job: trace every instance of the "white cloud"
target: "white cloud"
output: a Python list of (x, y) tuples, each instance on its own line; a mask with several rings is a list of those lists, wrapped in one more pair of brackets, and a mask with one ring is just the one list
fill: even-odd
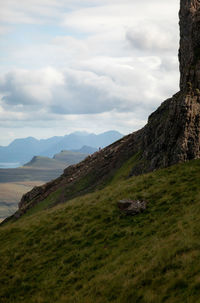
[(156, 0), (139, 2), (137, 0), (133, 1), (128, 1), (126, 4), (121, 1), (115, 2), (114, 1), (108, 4), (95, 7), (81, 8), (65, 15), (67, 16), (64, 18), (63, 25), (69, 27), (82, 31), (92, 33), (117, 30), (122, 27), (126, 28), (134, 24), (137, 26), (141, 26), (145, 20), (149, 20), (154, 23), (175, 18), (177, 14), (177, 6), (178, 2), (170, 1), (170, 3), (163, 2), (159, 2)]
[[(24, 70), (17, 70), (8, 73), (0, 78), (0, 91), (2, 95), (2, 106), (5, 108), (13, 108), (14, 111), (19, 111), (23, 109), (25, 111), (45, 109), (46, 112), (51, 112), (57, 114), (94, 114), (108, 112), (114, 110), (120, 112), (137, 111), (139, 107), (143, 108), (144, 112), (149, 111), (156, 107), (165, 96), (169, 81), (171, 85), (170, 89), (175, 92), (177, 83), (176, 73), (170, 70), (168, 75), (167, 71), (164, 73), (160, 71), (162, 64), (165, 65), (159, 57), (155, 57), (121, 58), (110, 58), (102, 57), (86, 60), (79, 65), (79, 69), (65, 68), (58, 70), (54, 68), (49, 68), (32, 71)], [(160, 82), (161, 72), (163, 74), (161, 84)]]
[(60, 19), (63, 15), (63, 11), (69, 11), (74, 10), (78, 8), (87, 6), (91, 5), (93, 6), (101, 2), (97, 0), (19, 0), (21, 1), (13, 0), (0, 0), (0, 8), (1, 6), (0, 15), (0, 22), (3, 22), (13, 24), (37, 24), (41, 23), (42, 24), (48, 22), (54, 21)]
[(0, 25), (0, 35), (4, 35), (10, 32), (11, 30), (12, 29), (8, 26), (4, 26)]
[(58, 15), (59, 2), (58, 1), (50, 0), (40, 0), (42, 1), (34, 0), (27, 0), (29, 1), (22, 0), (18, 1), (14, 0), (1, 0), (0, 3), (1, 7), (0, 14), (0, 21), (3, 22), (13, 24), (19, 23), (20, 24), (30, 24), (43, 23), (44, 21), (43, 17), (53, 17), (54, 15)]

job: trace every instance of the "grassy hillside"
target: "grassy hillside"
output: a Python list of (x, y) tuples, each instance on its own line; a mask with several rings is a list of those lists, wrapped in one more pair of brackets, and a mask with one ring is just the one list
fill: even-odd
[[(121, 173), (104, 189), (74, 199), (69, 202), (49, 209), (44, 209), (52, 204), (58, 193), (55, 193), (14, 223), (10, 222), (0, 227), (0, 302), (26, 302), (39, 303), (43, 302), (72, 303), (101, 303), (114, 302), (118, 303), (147, 302), (183, 302), (196, 303), (200, 302), (199, 296), (200, 286), (200, 160), (196, 160), (141, 176), (125, 179), (129, 169), (127, 162), (121, 169)], [(144, 199), (149, 201), (147, 211), (135, 217), (127, 217), (120, 213), (116, 205), (120, 198)]]

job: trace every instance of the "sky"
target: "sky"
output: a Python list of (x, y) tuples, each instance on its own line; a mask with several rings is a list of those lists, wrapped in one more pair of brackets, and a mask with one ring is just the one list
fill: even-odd
[(117, 130), (124, 134), (128, 134), (144, 126), (150, 113), (156, 109), (161, 103), (179, 90), (179, 76), (178, 55), (179, 35), (178, 20), (179, 0), (162, 1), (158, 0), (20, 0), (0, 0), (0, 145), (7, 145), (16, 138), (21, 138), (31, 136), (38, 138), (45, 138), (57, 135), (61, 136), (76, 131), (85, 131), (99, 133), (111, 130)]

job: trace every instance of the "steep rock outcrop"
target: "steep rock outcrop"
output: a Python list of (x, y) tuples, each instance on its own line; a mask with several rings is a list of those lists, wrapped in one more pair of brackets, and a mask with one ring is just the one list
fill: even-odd
[(180, 11), (179, 15), (180, 21), (180, 47), (179, 51), (180, 71), (181, 75), (180, 76), (180, 88), (183, 92), (187, 89), (193, 89), (195, 93), (195, 89), (200, 89), (200, 0), (180, 0)]
[(116, 170), (120, 168), (122, 164), (134, 155), (137, 155), (137, 161), (132, 168), (131, 175), (136, 175), (192, 159), (200, 158), (200, 54), (200, 1), (194, 0), (181, 0), (180, 7), (180, 48), (179, 52), (180, 68), (180, 92), (164, 102), (161, 105), (149, 118), (146, 126), (140, 130), (129, 135), (87, 158), (79, 164), (68, 167), (62, 176), (57, 179), (24, 195), (19, 205), (19, 211), (13, 216), (18, 217), (34, 205), (41, 202), (51, 194), (59, 189), (59, 193), (56, 203), (59, 203), (75, 196), (91, 190), (104, 183), (115, 174)]

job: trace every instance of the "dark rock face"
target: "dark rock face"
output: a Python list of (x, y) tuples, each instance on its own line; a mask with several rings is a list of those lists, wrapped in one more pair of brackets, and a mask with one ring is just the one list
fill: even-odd
[(122, 212), (127, 215), (131, 215), (133, 216), (145, 211), (147, 206), (147, 202), (146, 201), (132, 200), (125, 200), (127, 199), (118, 201), (118, 206), (121, 211)]
[(180, 19), (180, 48), (179, 52), (180, 68), (181, 75), (180, 80), (180, 87), (183, 92), (186, 89), (187, 85), (192, 86), (193, 89), (200, 88), (200, 0), (180, 0), (180, 11), (179, 15)]
[(200, 106), (199, 97), (180, 92), (167, 100), (149, 117), (148, 123), (142, 131), (140, 148), (141, 152), (142, 166), (139, 162), (137, 166), (133, 168), (132, 175), (136, 175), (145, 172), (152, 171), (158, 168), (165, 167), (181, 162), (198, 158), (200, 157)]
[(136, 175), (192, 159), (200, 158), (200, 0), (181, 0), (180, 7), (180, 48), (179, 52), (180, 68), (180, 91), (171, 98), (162, 103), (160, 107), (150, 116), (147, 124), (144, 128), (125, 137), (120, 140), (87, 158), (79, 164), (68, 167), (62, 176), (55, 180), (24, 195), (19, 205), (19, 210), (14, 216), (18, 216), (34, 205), (42, 201), (58, 188), (61, 192), (56, 203), (59, 203), (95, 188), (113, 176), (116, 170), (121, 167), (123, 163), (135, 155), (138, 157), (137, 162), (132, 169), (131, 175)]

